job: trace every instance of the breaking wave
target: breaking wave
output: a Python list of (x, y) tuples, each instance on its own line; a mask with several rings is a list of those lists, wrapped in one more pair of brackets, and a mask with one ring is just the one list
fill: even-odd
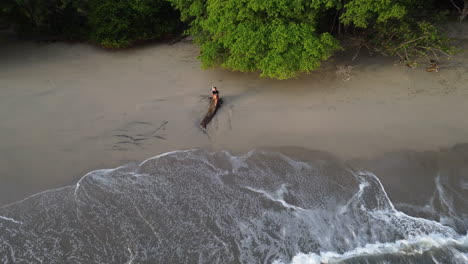
[(430, 208), (420, 209), (433, 213), (430, 218), (402, 212), (391, 202), (379, 178), (370, 172), (353, 170), (347, 165), (328, 155), (313, 152), (305, 158), (264, 151), (254, 151), (238, 156), (225, 151), (212, 153), (201, 150), (169, 152), (140, 163), (129, 164), (115, 169), (99, 170), (87, 174), (75, 185), (34, 195), (22, 201), (0, 208), (0, 262), (7, 263), (290, 263), (468, 263), (467, 212), (455, 208), (467, 208), (466, 196), (454, 190), (440, 177), (434, 179), (436, 187)]

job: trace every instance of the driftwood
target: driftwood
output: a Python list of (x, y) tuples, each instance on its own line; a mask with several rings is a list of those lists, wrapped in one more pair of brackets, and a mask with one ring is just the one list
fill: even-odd
[(212, 99), (210, 99), (210, 104), (208, 110), (199, 126), (203, 127), (202, 128), (206, 129), (207, 125), (209, 124), (215, 115), (218, 109), (222, 104), (223, 102), (221, 98), (218, 100), (218, 104), (215, 104), (215, 101)]

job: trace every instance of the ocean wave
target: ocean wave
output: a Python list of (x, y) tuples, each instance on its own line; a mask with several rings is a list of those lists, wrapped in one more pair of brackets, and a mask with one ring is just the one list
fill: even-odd
[[(112, 169), (97, 170), (84, 175), (76, 185), (40, 193), (16, 203), (0, 208), (0, 260), (4, 263), (14, 263), (19, 259), (33, 263), (98, 263), (102, 261), (112, 263), (260, 263), (377, 263), (400, 257), (406, 257), (404, 263), (463, 263), (468, 251), (467, 236), (460, 233), (446, 219), (442, 222), (409, 215), (397, 210), (391, 201), (378, 177), (367, 171), (355, 171), (328, 155), (310, 154), (306, 160), (276, 152), (255, 150), (242, 155), (234, 155), (226, 151), (209, 152), (198, 149), (166, 153), (146, 160)], [(440, 180), (436, 191), (444, 196), (446, 209), (458, 197)], [(446, 218), (459, 217), (456, 210), (445, 209), (452, 214)], [(441, 257), (449, 260), (440, 262)]]
[[(455, 237), (453, 238), (444, 236), (440, 234), (430, 234), (432, 235), (419, 236), (410, 238), (403, 240), (398, 240), (394, 242), (367, 244), (363, 247), (359, 247), (341, 254), (334, 252), (308, 253), (310, 254), (300, 253), (292, 258), (291, 264), (310, 264), (333, 263), (342, 263), (356, 259), (366, 257), (379, 257), (391, 255), (406, 256), (420, 256), (429, 251), (437, 249), (447, 249), (451, 247), (450, 254), (453, 254), (453, 262), (462, 264), (468, 262), (467, 253), (465, 252), (458, 251), (457, 248), (463, 248), (464, 250), (468, 250), (468, 235)], [(437, 261), (433, 255), (433, 259), (435, 263), (450, 263), (448, 259)], [(285, 262), (279, 261), (275, 261), (274, 264), (280, 264)]]

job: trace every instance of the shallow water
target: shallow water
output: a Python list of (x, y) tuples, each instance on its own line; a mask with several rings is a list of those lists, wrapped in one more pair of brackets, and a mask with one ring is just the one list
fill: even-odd
[[(255, 150), (239, 156), (224, 152), (209, 153), (200, 149), (167, 153), (139, 163), (130, 164), (114, 169), (94, 171), (84, 176), (76, 185), (37, 194), (19, 202), (0, 208), (0, 262), (5, 263), (283, 263), (468, 263), (468, 179), (466, 159), (460, 159), (457, 167), (451, 161), (445, 169), (444, 158), (437, 158), (438, 164), (424, 173), (423, 189), (402, 182), (394, 181), (400, 176), (384, 175), (381, 180), (378, 172), (392, 173), (385, 166), (397, 167), (397, 159), (388, 157), (351, 166), (323, 153), (302, 151), (300, 155), (283, 152)], [(390, 187), (388, 195), (386, 190), (385, 181)], [(361, 167), (371, 168), (369, 170), (355, 169)], [(390, 198), (399, 201), (394, 204)]]

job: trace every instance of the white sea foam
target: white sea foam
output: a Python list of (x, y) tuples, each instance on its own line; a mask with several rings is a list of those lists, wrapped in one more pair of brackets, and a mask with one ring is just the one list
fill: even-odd
[(128, 262), (128, 264), (132, 264), (136, 257), (136, 255), (134, 255), (129, 246), (128, 248), (127, 248), (130, 254), (130, 258)]
[(0, 207), (0, 209), (6, 208), (12, 206), (16, 204), (20, 204), (28, 200), (45, 194), (53, 192), (59, 191), (66, 188), (72, 187), (74, 185), (69, 185), (71, 186), (67, 186), (54, 189), (47, 190), (34, 194), (23, 199), (19, 201), (14, 202), (10, 204), (5, 205)]
[(81, 182), (87, 177), (91, 175), (96, 175), (94, 174), (100, 173), (102, 174), (111, 172), (117, 170), (122, 167), (119, 167), (115, 169), (104, 169), (92, 171), (86, 174), (76, 183), (75, 188), (74, 194), (76, 198), (76, 196), (78, 191), (81, 185)]
[(227, 155), (231, 164), (233, 172), (236, 173), (242, 168), (248, 168), (248, 166), (246, 162), (247, 159), (253, 155), (256, 151), (257, 150), (252, 150), (247, 153), (241, 156), (235, 156), (230, 153), (226, 151), (223, 151), (223, 153)]
[(307, 163), (300, 161), (298, 161), (294, 160), (287, 156), (283, 154), (279, 153), (280, 156), (289, 164), (296, 169), (300, 170), (301, 169), (310, 169), (313, 167)]
[[(376, 256), (390, 254), (395, 254), (407, 256), (412, 255), (420, 255), (432, 249), (457, 246), (468, 247), (468, 235), (457, 238), (444, 237), (444, 236), (437, 234), (431, 234), (433, 235), (421, 236), (404, 240), (400, 240), (389, 243), (383, 243), (367, 244), (363, 247), (359, 247), (347, 252), (341, 254), (334, 252), (322, 252), (318, 254), (312, 253), (307, 254), (303, 253), (300, 253), (293, 257), (291, 264), (309, 264), (332, 263), (336, 263), (358, 257), (363, 257)], [(466, 253), (458, 252), (460, 259), (466, 258)], [(272, 263), (275, 264), (284, 264), (284, 262), (278, 260)]]
[[(368, 180), (364, 177), (368, 177), (370, 178), (376, 182), (378, 186), (377, 186), (383, 197), (383, 201), (379, 200), (378, 194), (375, 198), (377, 199), (379, 207), (383, 206), (383, 208), (388, 209), (394, 212), (396, 211), (396, 210), (393, 204), (390, 200), (382, 184), (378, 178), (377, 176), (370, 172), (366, 171), (361, 171), (357, 173), (361, 177), (361, 181), (370, 185), (363, 187), (365, 188), (371, 185), (369, 184)], [(390, 208), (385, 208), (388, 207)]]
[[(75, 186), (70, 186), (66, 194), (71, 196), (69, 205), (49, 211), (48, 203), (53, 202), (64, 195), (51, 195), (40, 199), (47, 215), (42, 217), (47, 221), (56, 217), (63, 221), (60, 210), (76, 206), (76, 214), (68, 215), (73, 221), (75, 217), (93, 232), (100, 229), (104, 223), (111, 224), (113, 241), (101, 248), (107, 250), (103, 256), (117, 255), (128, 264), (142, 261), (147, 258), (157, 263), (167, 263), (172, 253), (166, 251), (167, 256), (156, 253), (156, 249), (164, 251), (166, 244), (184, 253), (187, 248), (200, 245), (200, 263), (213, 263), (217, 255), (225, 263), (234, 259), (244, 263), (256, 263), (277, 258), (276, 264), (283, 263), (279, 258), (295, 264), (333, 263), (359, 260), (388, 255), (407, 256), (431, 255), (433, 251), (449, 253), (451, 263), (467, 263), (468, 237), (458, 234), (453, 228), (434, 221), (410, 216), (396, 210), (378, 178), (370, 172), (343, 171), (349, 181), (340, 181), (341, 177), (335, 177), (335, 171), (327, 175), (326, 167), (317, 169), (316, 163), (303, 163), (278, 153), (254, 151), (238, 156), (232, 155), (227, 152), (210, 153), (198, 150), (188, 150), (164, 153), (141, 162), (140, 167), (155, 159), (154, 165), (139, 169), (136, 163), (124, 167), (93, 171), (83, 176)], [(15, 215), (15, 219), (0, 215), (0, 221), (7, 227), (13, 226), (23, 233), (20, 220), (29, 225), (28, 220)], [(47, 250), (37, 252), (15, 245), (33, 262), (49, 254)], [(235, 173), (234, 184), (216, 184), (216, 176), (227, 171)], [(182, 237), (187, 230), (197, 235), (186, 241), (172, 245), (172, 235)], [(439, 183), (441, 191), (434, 190), (436, 198), (445, 190), (447, 194), (445, 204), (449, 204), (454, 195), (444, 184)], [(77, 230), (73, 237), (75, 245), (85, 244), (80, 236), (81, 230)], [(77, 256), (89, 248), (77, 246)], [(279, 210), (270, 201), (289, 210)], [(435, 257), (433, 263), (447, 263)], [(168, 164), (165, 157), (159, 162), (155, 160), (169, 155)], [(232, 252), (232, 248), (237, 248), (239, 256)], [(58, 230), (50, 235), (61, 234), (62, 230)], [(291, 255), (302, 251), (306, 252), (298, 254), (291, 259)], [(179, 177), (192, 174), (194, 177)], [(14, 258), (19, 253), (11, 253)], [(133, 177), (143, 175), (149, 177)]]
[[(378, 201), (379, 206), (376, 208), (366, 208), (362, 206), (360, 209), (365, 211), (374, 218), (384, 222), (386, 226), (398, 225), (403, 230), (407, 229), (408, 233), (406, 239), (398, 240), (393, 242), (381, 243), (369, 243), (364, 246), (355, 248), (343, 253), (339, 253), (330, 251), (315, 253), (299, 253), (288, 263), (295, 264), (308, 264), (337, 263), (358, 257), (364, 257), (377, 256), (389, 254), (406, 255), (420, 255), (430, 250), (448, 247), (452, 247), (455, 263), (467, 263), (467, 253), (457, 251), (454, 247), (468, 248), (468, 235), (462, 236), (458, 235), (453, 229), (438, 222), (411, 216), (397, 210), (391, 202), (380, 181), (375, 175), (369, 172), (363, 171), (358, 173), (361, 182), (358, 191), (342, 209), (340, 212), (346, 211), (351, 204), (362, 198), (366, 189), (376, 184), (382, 197), (382, 201)], [(418, 223), (418, 228), (426, 228), (433, 233), (424, 234), (410, 223)], [(273, 264), (286, 264), (281, 260), (275, 260)], [(440, 181), (437, 185), (439, 192), (442, 192)], [(451, 204), (447, 201), (443, 202), (447, 205)], [(434, 259), (434, 263), (438, 263), (438, 259)], [(369, 181), (376, 181), (373, 184)]]
[(170, 154), (183, 153), (187, 153), (195, 150), (196, 149), (192, 149), (190, 150), (179, 150), (163, 153), (159, 155), (149, 158), (140, 163), (139, 166), (143, 166), (146, 162), (157, 159), (162, 157), (172, 155)]
[(286, 184), (282, 184), (281, 187), (272, 194), (269, 193), (263, 190), (250, 187), (246, 186), (245, 188), (251, 191), (262, 194), (266, 197), (271, 200), (279, 203), (284, 206), (284, 207), (289, 208), (296, 210), (304, 210), (303, 208), (292, 205), (288, 203), (284, 200), (284, 195), (287, 191)]
[(362, 193), (364, 192), (365, 188), (370, 186), (369, 182), (365, 181), (359, 184), (359, 191), (355, 194), (354, 195), (347, 203), (347, 204), (340, 209), (340, 213), (344, 213), (348, 208), (353, 201), (360, 197), (361, 197)]
[(18, 221), (12, 218), (1, 216), (0, 215), (0, 219), (7, 220), (5, 221), (10, 221), (17, 224), (24, 224), (20, 221)]

